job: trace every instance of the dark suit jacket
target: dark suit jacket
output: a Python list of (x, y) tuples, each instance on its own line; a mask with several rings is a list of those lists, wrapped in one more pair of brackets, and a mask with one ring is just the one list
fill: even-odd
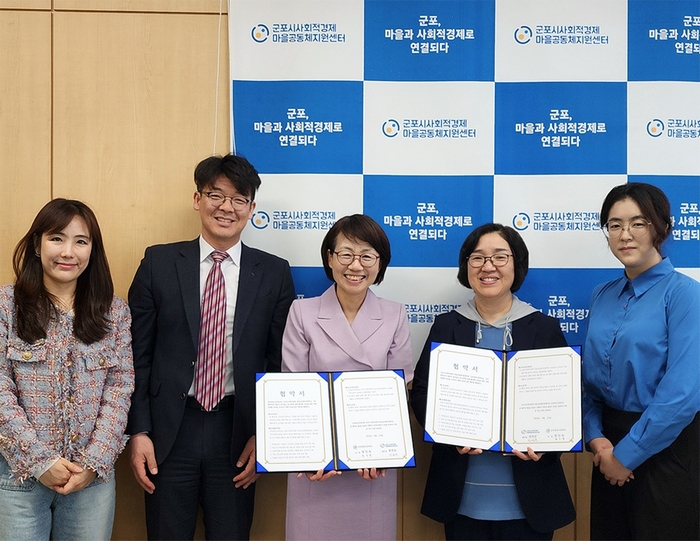
[[(545, 453), (539, 461), (524, 461), (516, 457), (512, 458), (514, 480), (519, 500), (527, 521), (534, 530), (541, 532), (551, 532), (575, 520), (575, 512), (561, 464), (559, 453)], [(454, 446), (434, 444), (432, 457), (421, 512), (434, 520), (445, 523), (454, 519), (460, 506), (470, 455), (460, 455)], [(432, 327), (416, 368), (411, 395), (411, 403), (417, 418), (421, 425), (425, 424), (427, 389), (431, 342), (445, 343), (475, 347), (475, 323), (454, 311), (438, 316)], [(512, 323), (513, 350), (523, 350), (566, 346), (567, 344), (556, 319), (534, 312)]]
[[(129, 291), (129, 303), (132, 314), (132, 339), (136, 380), (127, 429), (128, 434), (148, 432), (154, 444), (156, 458), (159, 464), (163, 462), (172, 448), (182, 420), (188, 391), (193, 382), (200, 323), (200, 257), (199, 240), (154, 246), (147, 249)], [(295, 294), (288, 262), (271, 254), (242, 245), (240, 272), (233, 333), (235, 407), (232, 431), (231, 459), (234, 465), (249, 438), (255, 431), (255, 372), (279, 371), (281, 363), (281, 341), (288, 311)]]

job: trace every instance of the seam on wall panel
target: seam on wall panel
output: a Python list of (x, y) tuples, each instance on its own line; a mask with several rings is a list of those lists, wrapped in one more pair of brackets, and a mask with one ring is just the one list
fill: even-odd
[(54, 79), (55, 67), (55, 57), (54, 53), (55, 47), (55, 21), (54, 0), (52, 0), (51, 6), (50, 23), (50, 86), (51, 90), (50, 95), (50, 145), (49, 168), (49, 173), (50, 199), (54, 199), (54, 177), (55, 173), (54, 160), (55, 115), (54, 107), (55, 83)]

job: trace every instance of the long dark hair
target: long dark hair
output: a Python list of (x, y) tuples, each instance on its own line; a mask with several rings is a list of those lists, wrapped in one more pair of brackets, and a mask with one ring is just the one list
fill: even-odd
[(108, 316), (113, 297), (114, 288), (97, 219), (91, 209), (80, 201), (58, 198), (49, 202), (39, 211), (29, 230), (16, 246), (13, 256), (13, 267), (16, 279), (14, 293), (17, 335), (26, 342), (31, 343), (46, 337), (46, 327), (56, 312), (55, 299), (44, 287), (42, 260), (36, 256), (41, 244), (42, 235), (61, 232), (76, 216), (85, 221), (92, 243), (89, 263), (77, 280), (74, 304), (74, 320), (73, 333), (81, 341), (88, 344), (101, 340), (109, 331), (110, 324)]

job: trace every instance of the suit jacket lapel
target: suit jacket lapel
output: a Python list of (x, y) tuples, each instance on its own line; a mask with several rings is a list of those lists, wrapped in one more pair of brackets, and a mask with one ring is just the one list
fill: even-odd
[(513, 338), (513, 350), (523, 350), (534, 349), (535, 341), (537, 337), (537, 330), (535, 325), (533, 325), (533, 318), (531, 313), (518, 321), (518, 325), (513, 324), (512, 328)]
[(475, 328), (476, 326), (474, 322), (462, 316), (459, 318), (460, 324), (454, 330), (454, 343), (457, 344), (471, 347), (475, 347)]
[(195, 352), (198, 348), (198, 344), (200, 325), (200, 290), (199, 292), (200, 279), (199, 275), (200, 271), (200, 258), (199, 241), (196, 239), (186, 244), (181, 250), (179, 259), (176, 262), (176, 266), (180, 288), (181, 295), (188, 324), (195, 349)]
[(359, 342), (363, 343), (373, 335), (383, 324), (383, 320), (379, 300), (371, 290), (368, 289), (365, 300), (352, 325), (352, 329)]
[(241, 249), (241, 255), (238, 290), (237, 294), (233, 334), (233, 351), (235, 352), (240, 341), (245, 324), (254, 304), (262, 277), (263, 270), (260, 266), (260, 263), (253, 250), (242, 244)]
[(322, 294), (317, 320), (320, 326), (331, 340), (337, 344), (348, 356), (357, 362), (372, 367), (371, 363), (367, 358), (362, 344), (378, 330), (383, 323), (379, 302), (375, 295), (369, 290), (367, 296), (351, 327), (348, 322), (337, 299), (334, 286)]

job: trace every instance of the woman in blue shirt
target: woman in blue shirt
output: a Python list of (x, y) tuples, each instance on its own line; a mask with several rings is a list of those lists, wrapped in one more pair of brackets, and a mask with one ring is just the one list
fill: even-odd
[[(515, 452), (511, 455), (434, 443), (432, 457), (421, 512), (432, 519), (444, 523), (446, 540), (514, 540), (551, 540), (555, 531), (574, 520), (575, 512), (558, 453)], [(455, 311), (439, 315), (434, 322), (416, 368), (411, 395), (411, 403), (418, 420), (423, 426), (425, 421), (431, 341), (498, 350), (523, 350), (566, 346), (567, 342), (556, 319), (546, 316), (513, 295), (521, 286), (528, 271), (529, 252), (521, 236), (511, 227), (490, 223), (476, 228), (465, 240), (460, 251), (458, 277), (460, 283), (474, 292), (474, 298)]]
[(620, 278), (596, 287), (592, 296), (583, 368), (584, 390), (584, 431), (594, 464), (591, 492), (591, 539), (700, 539), (699, 425), (700, 391), (700, 283), (676, 271), (669, 260), (661, 256), (661, 247), (671, 231), (670, 203), (658, 187), (642, 183), (629, 183), (615, 188), (607, 195), (599, 216), (611, 251), (624, 266), (624, 274)]

